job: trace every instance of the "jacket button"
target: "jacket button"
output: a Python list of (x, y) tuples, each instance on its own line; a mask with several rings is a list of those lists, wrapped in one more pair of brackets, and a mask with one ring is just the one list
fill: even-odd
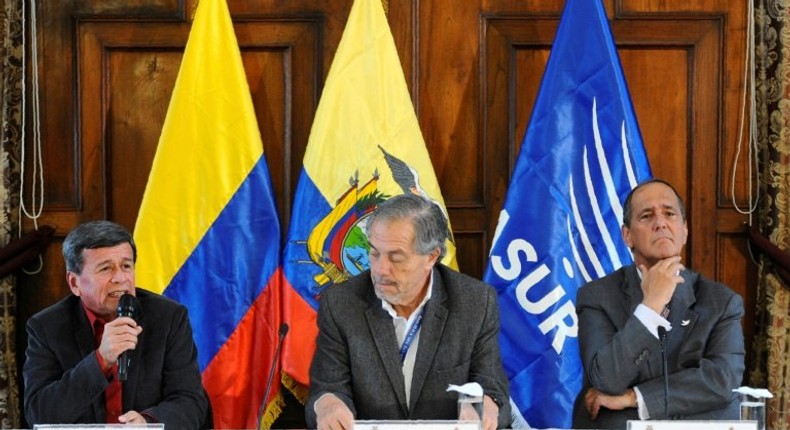
[(101, 388), (97, 386), (93, 386), (87, 391), (86, 398), (92, 398), (94, 397), (101, 392)]

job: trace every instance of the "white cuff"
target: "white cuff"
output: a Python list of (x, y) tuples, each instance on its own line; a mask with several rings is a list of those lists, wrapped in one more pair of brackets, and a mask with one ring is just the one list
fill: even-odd
[(633, 389), (636, 395), (637, 409), (640, 420), (646, 420), (650, 418), (648, 411), (641, 393), (636, 385)]
[(655, 338), (658, 339), (658, 326), (664, 327), (668, 331), (670, 331), (672, 327), (668, 320), (667, 320), (644, 304), (639, 304), (633, 313)]

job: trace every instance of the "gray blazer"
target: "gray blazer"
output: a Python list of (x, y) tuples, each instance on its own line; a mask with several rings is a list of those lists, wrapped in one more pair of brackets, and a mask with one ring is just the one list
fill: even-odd
[(621, 411), (602, 410), (593, 422), (584, 406), (584, 394), (591, 385), (609, 394), (621, 394), (635, 385), (643, 396), (651, 419), (737, 420), (739, 416), (738, 401), (732, 390), (741, 384), (744, 370), (744, 341), (741, 322), (744, 311), (741, 297), (725, 286), (707, 279), (690, 270), (681, 272), (685, 282), (677, 287), (670, 304), (669, 320), (673, 328), (667, 333), (668, 369), (669, 379), (668, 414), (665, 414), (664, 387), (660, 343), (632, 313), (643, 298), (640, 276), (632, 264), (587, 285), (578, 291), (577, 304), (580, 349), (584, 372), (583, 388), (574, 407), (574, 428), (625, 428), (627, 420), (638, 420), (638, 411), (632, 408)]
[(316, 428), (314, 403), (323, 393), (333, 393), (346, 403), (357, 419), (401, 420), (424, 419), (457, 419), (457, 393), (446, 391), (448, 384), (480, 383), (486, 393), (504, 402), (499, 412), (499, 427), (508, 427), (510, 423), (508, 384), (503, 368), (498, 344), (499, 318), (496, 292), (489, 285), (438, 264), (433, 271), (434, 280), (432, 296), (425, 306), (411, 388), (410, 405), (406, 404), (405, 386), (398, 346), (391, 316), (382, 308), (381, 300), (375, 296), (369, 271), (324, 291), (321, 296), (318, 315), (319, 334), (310, 372), (310, 395), (305, 408), (308, 427)]

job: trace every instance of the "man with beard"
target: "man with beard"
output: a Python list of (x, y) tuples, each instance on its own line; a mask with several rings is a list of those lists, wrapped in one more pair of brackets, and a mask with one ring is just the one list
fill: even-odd
[(306, 407), (307, 427), (321, 429), (351, 429), (354, 420), (453, 420), (459, 418), (456, 393), (446, 391), (449, 384), (479, 383), (484, 390), (482, 423), (486, 430), (510, 426), (510, 412), (507, 379), (503, 369), (498, 345), (499, 317), (496, 293), (492, 287), (438, 263), (444, 255), (448, 229), (446, 220), (438, 206), (419, 196), (404, 194), (393, 197), (379, 205), (367, 221), (366, 232), (370, 248), (369, 254), (370, 270), (324, 291), (321, 296), (318, 318), (319, 335), (310, 371), (310, 394)]

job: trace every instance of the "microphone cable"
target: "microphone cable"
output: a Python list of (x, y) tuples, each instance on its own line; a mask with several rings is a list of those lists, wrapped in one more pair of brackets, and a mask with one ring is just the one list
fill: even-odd
[(277, 366), (281, 348), (283, 340), (289, 329), (289, 325), (283, 321), (279, 328), (277, 346), (274, 355), (274, 359), (271, 366), (260, 407), (259, 408), (256, 425), (258, 430), (262, 428), (262, 422), (269, 391), (272, 383), (274, 373)]
[(668, 363), (667, 354), (666, 341), (667, 329), (659, 325), (658, 330), (662, 360), (662, 364), (664, 384), (664, 406), (665, 418), (669, 419), (668, 409), (669, 393)]

